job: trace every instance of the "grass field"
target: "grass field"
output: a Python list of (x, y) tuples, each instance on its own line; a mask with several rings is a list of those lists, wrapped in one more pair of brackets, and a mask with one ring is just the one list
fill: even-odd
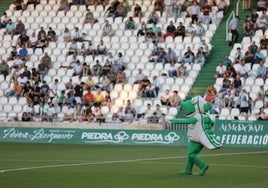
[[(186, 147), (142, 146), (125, 146), (103, 145), (59, 145), (35, 144), (0, 143), (0, 188), (7, 188), (77, 188), (151, 188), (196, 187), (200, 188), (204, 187), (209, 188), (213, 187), (222, 188), (268, 188), (268, 149), (250, 148), (223, 148), (215, 151), (203, 150), (201, 156), (210, 166), (205, 176), (182, 176), (177, 174), (184, 166)], [(198, 174), (198, 169), (194, 168), (194, 173)]]

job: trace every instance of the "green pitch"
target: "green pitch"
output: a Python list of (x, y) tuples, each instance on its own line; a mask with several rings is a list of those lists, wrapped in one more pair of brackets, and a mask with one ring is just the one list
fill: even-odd
[[(201, 154), (203, 158), (210, 166), (205, 176), (201, 177), (196, 175), (192, 176), (184, 176), (178, 175), (178, 171), (183, 169), (186, 151), (186, 147), (140, 146), (89, 145), (62, 145), (32, 144), (0, 143), (0, 187), (7, 188), (85, 188), (168, 188), (178, 187), (199, 188), (241, 188), (268, 188), (268, 149), (248, 148), (223, 148), (218, 150), (212, 151), (204, 149)], [(194, 168), (194, 173), (198, 174), (198, 169)]]

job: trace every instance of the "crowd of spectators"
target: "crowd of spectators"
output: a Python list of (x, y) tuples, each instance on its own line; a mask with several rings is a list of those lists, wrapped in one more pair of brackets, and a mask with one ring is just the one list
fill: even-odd
[[(102, 107), (111, 109), (112, 102), (110, 94), (115, 84), (127, 84), (127, 77), (125, 71), (127, 64), (121, 51), (114, 55), (102, 40), (97, 44), (87, 38), (82, 28), (75, 27), (71, 32), (67, 26), (60, 36), (52, 27), (46, 28), (42, 27), (28, 35), (23, 22), (18, 20), (16, 24), (5, 13), (1, 19), (1, 27), (4, 31), (2, 38), (6, 39), (6, 35), (10, 35), (11, 39), (18, 35), (16, 43), (12, 48), (8, 59), (2, 59), (0, 66), (0, 71), (6, 79), (9, 75), (10, 83), (13, 87), (4, 94), (8, 97), (25, 97), (27, 101), (27, 106), (22, 116), (21, 121), (46, 121), (55, 122), (60, 121), (58, 114), (63, 114), (63, 121), (71, 121), (104, 122), (105, 118), (102, 112)], [(173, 1), (156, 0), (152, 11), (148, 14), (142, 11), (141, 6), (137, 3), (132, 9), (127, 0), (120, 1), (116, 0), (110, 2), (103, 0), (71, 1), (61, 0), (56, 15), (63, 11), (65, 16), (72, 6), (80, 5), (93, 6), (102, 5), (105, 11), (104, 18), (112, 17), (114, 21), (118, 17), (122, 17), (122, 21), (125, 25), (124, 30), (135, 30), (134, 35), (138, 36), (144, 36), (144, 42), (153, 43), (154, 47), (150, 56), (151, 64), (160, 62), (167, 71), (167, 77), (187, 77), (186, 64), (205, 64), (205, 60), (209, 54), (209, 46), (203, 38), (210, 23), (216, 23), (215, 16), (218, 11), (225, 11), (227, 7), (226, 1), (222, 0), (218, 3), (209, 4), (204, 1), (183, 1), (177, 0)], [(44, 50), (52, 43), (57, 42), (60, 37), (67, 45), (66, 61), (58, 69), (72, 69), (73, 71), (69, 81), (64, 83), (65, 90), (59, 90), (61, 81), (55, 78), (47, 84), (46, 77), (53, 66), (52, 57)], [(142, 98), (159, 98), (163, 106), (178, 107), (182, 100), (175, 89), (170, 96), (158, 96), (161, 87), (157, 76), (153, 74), (153, 80), (149, 80), (147, 75), (137, 75), (136, 82), (139, 86), (138, 95)], [(158, 112), (152, 112), (147, 104), (148, 109), (143, 111), (124, 109), (124, 122), (142, 121), (144, 117), (147, 123), (164, 122), (165, 114)], [(188, 37), (192, 40), (196, 37), (202, 41), (194, 49), (190, 46), (181, 54), (170, 48), (166, 50), (159, 45), (170, 38), (179, 37), (183, 38)], [(100, 34), (102, 39), (107, 36), (111, 37), (115, 35), (115, 31), (107, 18), (101, 29)], [(14, 0), (14, 11), (27, 10), (27, 5), (34, 4), (34, 9), (41, 2), (33, 0), (26, 3), (20, 0)], [(88, 24), (92, 26), (99, 21), (93, 16), (93, 12), (88, 8), (83, 21), (83, 26)], [(27, 63), (39, 47), (42, 54), (41, 59), (33, 63), (38, 65), (28, 69)], [(166, 31), (162, 31), (158, 25), (161, 18), (165, 18), (167, 23), (169, 18), (174, 18), (175, 22), (171, 21), (166, 26)], [(188, 23), (176, 22), (181, 16), (183, 12), (192, 20)], [(112, 119), (122, 121), (121, 114), (115, 113)], [(99, 62), (97, 56), (103, 56), (104, 62)], [(91, 77), (101, 77), (100, 81), (96, 82)], [(78, 81), (74, 84), (72, 81), (73, 77), (78, 77)], [(133, 15), (127, 18), (128, 12), (133, 10)], [(138, 18), (138, 23), (135, 23), (134, 18)], [(89, 59), (93, 62), (82, 61)], [(174, 9), (169, 8), (174, 5)]]

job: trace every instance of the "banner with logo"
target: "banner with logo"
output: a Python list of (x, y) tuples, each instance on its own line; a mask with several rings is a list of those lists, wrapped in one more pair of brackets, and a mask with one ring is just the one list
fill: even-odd
[(256, 147), (268, 147), (268, 121), (252, 121), (222, 120), (217, 120), (216, 123), (215, 129), (215, 133), (218, 137), (223, 145), (226, 146), (246, 146), (251, 147), (249, 146)]
[(21, 142), (44, 143), (62, 143), (95, 144), (137, 144), (164, 145), (170, 145), (183, 146), (187, 145), (187, 136), (186, 131), (176, 131), (142, 130), (111, 130), (89, 129), (76, 129), (54, 128), (32, 128), (4, 127), (0, 127), (0, 142)]

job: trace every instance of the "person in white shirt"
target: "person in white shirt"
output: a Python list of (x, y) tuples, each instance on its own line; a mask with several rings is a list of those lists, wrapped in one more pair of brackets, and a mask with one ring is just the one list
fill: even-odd
[(160, 83), (156, 75), (154, 75), (153, 78), (152, 83), (152, 87), (153, 85), (155, 97), (158, 97), (158, 95), (160, 88)]
[(197, 2), (198, 1), (194, 0), (193, 3), (189, 8), (189, 13), (191, 16), (193, 25), (195, 22), (198, 22), (198, 17), (200, 13), (201, 12), (200, 7)]
[(55, 82), (50, 85), (49, 93), (50, 101), (53, 102), (53, 100), (56, 96), (57, 98), (58, 92), (58, 79), (56, 79), (53, 81)]
[(262, 15), (260, 15), (257, 19), (255, 25), (256, 23), (256, 26), (255, 31), (260, 30), (258, 29), (262, 30), (263, 34), (265, 34), (265, 31), (267, 27), (267, 23), (268, 24), (266, 19), (263, 13)]
[(63, 114), (64, 114), (63, 121), (73, 121), (74, 119), (74, 111), (75, 113), (74, 108), (72, 108), (70, 103), (66, 103), (68, 104), (64, 106), (62, 110)]
[(241, 60), (241, 62), (238, 67), (236, 71), (237, 71), (237, 74), (241, 77), (248, 77), (248, 74), (251, 70), (249, 65), (248, 67), (245, 63), (245, 60)]
[(151, 109), (151, 105), (152, 104), (148, 103), (146, 108), (144, 112), (142, 113), (145, 113), (145, 118), (147, 119), (151, 117), (152, 117), (154, 111)]
[(52, 102), (48, 102), (48, 106), (46, 108), (45, 106), (46, 121), (51, 122), (53, 117), (53, 114), (56, 113), (55, 107), (53, 106)]
[(215, 79), (216, 79), (220, 77), (224, 77), (223, 76), (227, 69), (226, 70), (226, 66), (224, 66), (222, 61), (220, 61), (218, 67), (217, 65), (216, 70)]

